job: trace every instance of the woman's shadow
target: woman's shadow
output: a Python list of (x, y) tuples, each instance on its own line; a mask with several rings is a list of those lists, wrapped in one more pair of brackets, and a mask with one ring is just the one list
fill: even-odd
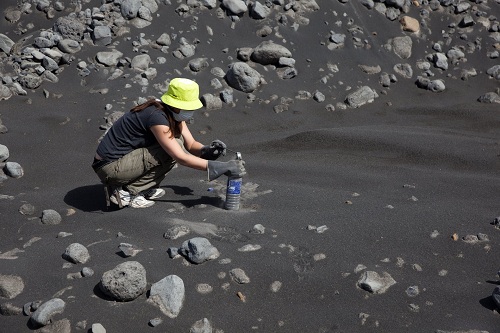
[[(108, 208), (106, 204), (105, 192), (102, 184), (96, 184), (79, 187), (69, 191), (64, 198), (65, 203), (82, 211), (86, 212), (109, 211), (114, 211), (119, 209), (117, 205), (113, 204)], [(203, 204), (218, 207), (222, 207), (222, 201), (220, 197), (204, 196), (192, 198), (185, 198), (187, 197), (194, 196), (193, 190), (187, 187), (175, 186), (162, 186), (162, 188), (166, 189), (167, 193), (164, 197), (155, 201), (164, 202), (173, 202), (180, 203), (189, 208), (194, 206)]]

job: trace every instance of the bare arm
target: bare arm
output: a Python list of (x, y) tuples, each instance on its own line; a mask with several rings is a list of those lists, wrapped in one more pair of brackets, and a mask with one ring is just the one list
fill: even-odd
[[(207, 161), (196, 156), (186, 153), (174, 138), (170, 136), (169, 127), (164, 125), (155, 125), (150, 128), (152, 132), (155, 136), (158, 142), (169, 155), (180, 164), (192, 168), (200, 170), (207, 170)], [(187, 139), (184, 135), (187, 127), (184, 124), (182, 132), (184, 139), (188, 141), (185, 145), (186, 149), (190, 152), (196, 152), (198, 149), (198, 155), (201, 148), (201, 144), (196, 142), (189, 131), (187, 129), (188, 137)]]
[(189, 151), (192, 154), (199, 157), (201, 154), (201, 149), (204, 145), (197, 141), (196, 141), (192, 135), (188, 127), (184, 121), (181, 126), (182, 126), (182, 134), (184, 141), (184, 146), (188, 152)]

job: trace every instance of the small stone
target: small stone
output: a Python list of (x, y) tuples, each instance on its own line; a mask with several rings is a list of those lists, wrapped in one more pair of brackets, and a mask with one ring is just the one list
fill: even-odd
[(51, 209), (46, 209), (48, 210), (43, 210), (41, 220), (42, 224), (51, 225), (56, 225), (61, 223), (62, 219), (61, 215), (56, 211)]
[(120, 243), (119, 248), (125, 257), (133, 257), (138, 253), (142, 251), (142, 250), (138, 248), (134, 245), (127, 243)]
[(98, 323), (94, 323), (93, 325), (92, 323), (91, 332), (94, 333), (106, 333), (106, 330), (102, 324)]
[(390, 287), (396, 283), (396, 282), (387, 272), (383, 272), (381, 277), (377, 272), (371, 271), (367, 271), (363, 273), (358, 281), (358, 286), (362, 289), (374, 294), (381, 294), (386, 292)]
[(270, 289), (271, 291), (276, 293), (277, 292), (281, 289), (282, 285), (282, 282), (278, 281), (274, 281), (270, 286)]
[(261, 224), (257, 224), (253, 226), (253, 228), (248, 232), (255, 234), (264, 234), (265, 232), (265, 227)]
[(406, 293), (409, 297), (415, 297), (419, 295), (419, 290), (418, 286), (411, 286), (407, 288)]
[(262, 248), (261, 247), (261, 246), (257, 244), (253, 245), (254, 244), (246, 244), (238, 249), (238, 251), (243, 252), (247, 252), (256, 251)]
[(63, 254), (63, 258), (75, 264), (84, 263), (86, 263), (90, 258), (89, 252), (88, 251), (86, 247), (81, 244), (77, 243), (73, 243), (68, 246)]
[(19, 208), (19, 212), (23, 215), (33, 215), (35, 211), (35, 207), (31, 204), (27, 203), (25, 204), (24, 204)]
[(179, 225), (168, 229), (162, 236), (166, 239), (174, 240), (184, 236), (190, 233), (190, 231), (189, 227), (181, 225)]
[(211, 286), (208, 284), (203, 283), (201, 284), (197, 284), (196, 289), (198, 293), (203, 294), (207, 294), (212, 292), (213, 290), (212, 286)]
[(236, 269), (232, 269), (229, 273), (233, 281), (239, 284), (246, 284), (250, 282), (250, 280), (249, 278), (243, 270), (239, 268), (234, 268)]
[(153, 327), (159, 326), (163, 321), (161, 318), (154, 318), (149, 321), (149, 325)]
[(20, 178), (24, 175), (24, 171), (20, 164), (16, 162), (6, 162), (4, 167), (3, 170), (6, 175), (13, 178)]

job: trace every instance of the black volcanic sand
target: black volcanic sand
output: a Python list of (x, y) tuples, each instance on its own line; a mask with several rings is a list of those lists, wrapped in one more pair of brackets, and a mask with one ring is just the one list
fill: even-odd
[[(138, 97), (160, 96), (151, 83), (145, 93), (127, 77), (108, 82), (109, 73), (103, 67), (83, 79), (76, 70), (78, 60), (88, 61), (107, 47), (86, 46), (59, 76), (58, 84), (45, 83), (35, 91), (0, 102), (0, 118), (9, 131), (0, 136), (0, 143), (10, 148), (10, 159), (23, 165), (25, 176), (0, 182), (0, 194), (14, 197), (0, 200), (0, 252), (22, 249), (13, 260), (0, 259), (0, 274), (21, 276), (26, 287), (15, 299), (0, 301), (20, 306), (35, 300), (50, 300), (58, 291), (67, 308), (52, 319), (69, 319), (74, 332), (78, 322), (101, 323), (108, 332), (187, 332), (194, 322), (207, 317), (216, 329), (226, 332), (418, 332), (483, 330), (498, 333), (500, 317), (490, 296), (497, 283), (499, 232), (491, 223), (500, 213), (498, 162), (500, 135), (500, 106), (476, 102), (478, 97), (499, 85), (484, 72), (499, 61), (485, 57), (493, 42), (484, 30), (475, 29), (468, 39), (483, 38), (483, 49), (467, 55), (467, 64), (460, 68), (476, 68), (478, 75), (466, 81), (460, 80), (460, 69), (436, 74), (445, 80), (446, 91), (435, 94), (415, 87), (416, 61), (432, 51), (432, 43), (442, 40), (441, 31), (458, 18), (444, 13), (431, 13), (431, 32), (424, 38), (413, 37), (413, 56), (404, 61), (382, 48), (388, 38), (404, 35), (397, 20), (393, 22), (354, 1), (348, 4), (322, 1), (320, 10), (307, 15), (311, 22), (295, 31), (289, 26), (279, 28), (280, 36), (257, 37), (254, 32), (264, 24), (245, 16), (231, 29), (230, 18), (217, 19), (214, 10), (198, 13), (195, 31), (193, 17), (181, 18), (174, 13), (177, 4), (162, 6), (152, 25), (115, 39), (124, 56), (133, 57), (132, 42), (140, 32), (153, 41), (163, 32), (175, 32), (191, 41), (199, 38), (195, 57), (207, 57), (212, 67), (226, 68), (236, 57), (236, 48), (257, 46), (262, 40), (273, 40), (291, 49), (299, 75), (292, 80), (281, 80), (272, 67), (254, 66), (268, 81), (255, 92), (256, 101), (247, 102), (247, 94), (235, 91), (236, 105), (216, 110), (200, 110), (190, 129), (203, 144), (217, 138), (242, 154), (247, 168), (240, 212), (223, 210), (224, 178), (208, 183), (205, 173), (182, 167), (172, 170), (162, 186), (168, 193), (149, 209), (106, 209), (102, 186), (90, 166), (106, 115), (105, 104), (113, 104), (113, 111), (127, 111)], [(147, 294), (125, 304), (102, 299), (97, 287), (103, 273), (128, 260), (136, 260), (146, 267), (148, 286), (173, 273), (183, 279), (186, 289), (185, 303), (178, 317), (172, 320), (146, 302)], [(195, 236), (207, 237), (231, 263), (224, 265), (215, 260), (197, 266), (170, 259), (165, 250)], [(145, 46), (153, 60), (160, 55), (168, 58), (165, 65), (151, 64), (159, 71), (154, 83), (180, 76), (194, 78), (200, 85), (202, 93), (218, 93), (209, 84), (214, 77), (209, 70), (194, 74), (186, 68), (190, 59), (180, 60)], [(349, 17), (366, 32), (361, 38), (370, 41), (371, 49), (356, 49), (347, 41), (345, 48), (330, 52), (325, 45), (331, 30), (344, 33)], [(388, 273), (398, 282), (384, 294), (374, 295), (357, 287), (359, 263), (371, 271)], [(413, 79), (399, 78), (390, 88), (382, 88), (376, 75), (362, 74), (357, 65), (377, 65), (390, 74), (395, 63), (410, 63), (415, 71)], [(381, 95), (373, 103), (357, 109), (326, 111), (325, 104), (342, 102), (346, 95), (362, 84), (370, 86)], [(299, 90), (317, 91), (325, 93), (326, 102), (295, 100), (286, 112), (274, 113), (271, 95), (294, 98)], [(77, 242), (87, 246), (91, 256), (90, 262), (64, 269), (61, 255), (69, 244)], [(27, 316), (0, 316), (1, 332), (23, 332), (32, 330)], [(241, 267), (252, 281), (241, 286), (217, 274)], [(191, 227), (191, 234), (176, 240), (163, 239), (164, 231), (179, 223)], [(43, 225), (39, 219), (44, 209), (54, 209), (64, 216), (60, 225)], [(50, 28), (53, 23), (37, 11), (23, 19), (41, 29)], [(134, 257), (122, 258), (117, 247), (122, 242), (134, 244), (143, 250)], [(66, 276), (88, 266), (95, 271), (94, 276), (70, 281)], [(467, 244), (462, 236), (487, 234), (490, 241)], [(327, 62), (339, 65), (339, 70), (324, 84), (319, 80), (328, 73)], [(36, 206), (35, 215), (25, 216), (17, 211), (24, 202)], [(2, 20), (0, 28), (16, 41), (15, 25)], [(198, 283), (209, 283), (214, 290), (205, 296), (195, 290)], [(254, 252), (238, 252), (244, 244), (259, 244), (263, 248)], [(248, 232), (258, 222), (267, 228), (265, 234), (257, 235)], [(160, 317), (164, 322), (154, 329), (148, 326), (149, 319)], [(307, 225), (329, 227), (323, 234), (307, 229)], [(270, 289), (272, 281), (281, 281), (283, 287), (274, 294)], [(409, 298), (406, 289), (418, 285), (420, 294)], [(418, 18), (420, 8), (412, 7), (408, 15)], [(106, 95), (89, 91), (106, 87), (110, 89)], [(22, 248), (33, 236), (42, 238), (29, 246)], [(455, 34), (452, 45), (466, 43)], [(60, 231), (72, 233), (70, 237), (56, 238)], [(492, 14), (498, 13), (498, 4), (490, 3)], [(324, 254), (326, 259), (314, 261), (316, 254)], [(214, 36), (208, 36), (206, 26), (213, 28)], [(236, 292), (246, 295), (246, 302), (242, 302)], [(100, 6), (98, 0), (83, 7)], [(274, 16), (267, 24), (277, 26)], [(337, 21), (345, 22), (341, 28), (333, 24)], [(230, 290), (220, 288), (230, 281)], [(174, 39), (170, 51), (177, 47)]]

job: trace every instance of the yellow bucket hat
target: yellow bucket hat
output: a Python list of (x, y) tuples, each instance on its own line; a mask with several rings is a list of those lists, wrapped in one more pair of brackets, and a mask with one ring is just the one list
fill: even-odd
[(203, 105), (199, 98), (199, 85), (195, 82), (189, 79), (181, 78), (173, 78), (170, 83), (167, 92), (164, 93), (161, 98), (162, 102), (173, 107), (188, 111), (193, 110), (200, 109)]

